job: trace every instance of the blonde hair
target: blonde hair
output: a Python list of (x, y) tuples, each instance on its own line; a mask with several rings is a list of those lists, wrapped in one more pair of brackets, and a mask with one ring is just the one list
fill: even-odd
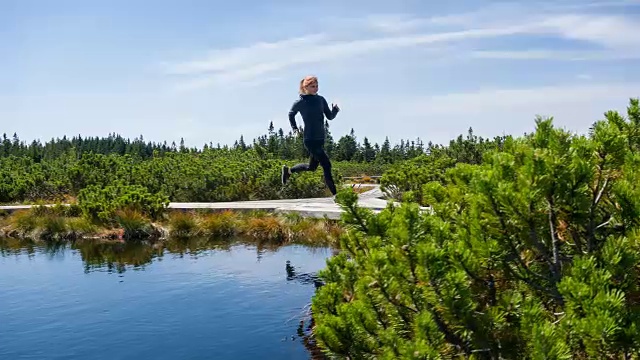
[(316, 76), (306, 76), (300, 81), (299, 92), (301, 94), (305, 94), (307, 93), (305, 88), (309, 85), (314, 83), (318, 84), (318, 80)]

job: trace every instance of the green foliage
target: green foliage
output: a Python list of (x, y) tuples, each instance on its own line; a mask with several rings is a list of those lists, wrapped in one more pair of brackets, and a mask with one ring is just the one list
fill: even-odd
[(400, 192), (399, 200), (421, 200), (423, 197), (423, 185), (432, 181), (443, 181), (445, 176), (445, 171), (456, 164), (455, 160), (447, 156), (421, 155), (413, 159), (402, 162), (396, 164), (385, 172), (380, 180), (381, 190), (387, 192), (396, 191)]
[(61, 173), (63, 166), (64, 158), (51, 161), (47, 163), (37, 163), (26, 157), (20, 157), (13, 155), (5, 157), (0, 157), (0, 198), (0, 202), (11, 202), (23, 200), (52, 199), (57, 199), (69, 191), (69, 184), (67, 180)]
[(437, 180), (420, 184), (425, 201), (431, 205), (431, 211), (421, 211), (416, 203), (406, 203), (396, 208), (390, 206), (378, 215), (356, 206), (356, 195), (344, 190), (337, 198), (346, 212), (343, 218), (349, 232), (340, 239), (343, 252), (329, 260), (321, 276), (326, 282), (313, 299), (313, 312), (316, 323), (315, 336), (322, 347), (339, 358), (425, 359), (462, 357), (476, 359), (551, 359), (628, 358), (640, 351), (640, 290), (638, 286), (640, 266), (640, 169), (638, 100), (631, 100), (627, 120), (614, 112), (608, 112), (605, 119), (595, 123), (589, 136), (578, 136), (553, 127), (551, 119), (537, 119), (535, 133), (516, 139), (508, 139), (497, 149), (484, 153), (482, 162), (475, 164), (461, 163), (447, 170), (445, 181)]
[(150, 193), (145, 187), (138, 185), (127, 185), (120, 183), (116, 183), (103, 187), (96, 185), (90, 185), (82, 189), (78, 195), (78, 202), (83, 214), (88, 218), (108, 223), (114, 219), (117, 211), (122, 210), (129, 210), (134, 211), (156, 218), (161, 214), (169, 202), (168, 198), (163, 195)]
[[(280, 181), (280, 168), (285, 163), (290, 165), (308, 161), (309, 154), (304, 147), (302, 137), (277, 129), (270, 123), (267, 134), (258, 137), (251, 142), (242, 137), (231, 147), (204, 143), (203, 149), (187, 148), (182, 138), (179, 145), (145, 142), (142, 136), (129, 141), (114, 133), (105, 138), (76, 136), (53, 139), (43, 144), (36, 140), (29, 144), (19, 140), (16, 133), (10, 139), (4, 133), (0, 146), (0, 203), (30, 203), (60, 201), (73, 203), (82, 190), (90, 186), (107, 187), (115, 184), (143, 186), (152, 194), (162, 194), (174, 202), (206, 202), (318, 197), (329, 195), (320, 169), (314, 173), (296, 174), (284, 188)], [(403, 140), (392, 146), (388, 139), (380, 146), (369, 141), (366, 136), (360, 144), (353, 129), (335, 142), (327, 121), (325, 127), (327, 134), (324, 147), (332, 159), (334, 178), (339, 187), (342, 177), (381, 175), (393, 164), (417, 157), (426, 152), (420, 138), (415, 141)]]
[(447, 182), (447, 170), (458, 164), (481, 164), (485, 153), (489, 151), (501, 151), (510, 140), (511, 136), (497, 137), (492, 140), (488, 140), (474, 135), (470, 128), (467, 136), (464, 140), (461, 135), (456, 139), (451, 141), (447, 147), (434, 145), (430, 143), (426, 152), (412, 157), (408, 160), (394, 163), (387, 168), (380, 181), (382, 190), (398, 200), (405, 201), (416, 201), (424, 205), (430, 205), (424, 197), (427, 190), (423, 187), (431, 181)]

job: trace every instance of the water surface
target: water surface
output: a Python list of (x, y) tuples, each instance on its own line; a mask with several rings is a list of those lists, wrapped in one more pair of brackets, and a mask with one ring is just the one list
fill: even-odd
[[(98, 244), (37, 246), (0, 238), (0, 359), (310, 359), (309, 355), (296, 331), (315, 290), (315, 286), (304, 273), (313, 273), (325, 266), (325, 259), (333, 254), (330, 249), (288, 246), (270, 250), (242, 244), (216, 244), (204, 240), (172, 241), (165, 245), (131, 244)], [(298, 274), (292, 274), (292, 267)]]

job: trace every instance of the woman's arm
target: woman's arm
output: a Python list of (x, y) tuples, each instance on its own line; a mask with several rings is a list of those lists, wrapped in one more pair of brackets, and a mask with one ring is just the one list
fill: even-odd
[(298, 105), (300, 101), (296, 100), (292, 105), (289, 111), (288, 116), (289, 121), (291, 126), (294, 131), (298, 130), (295, 119), (296, 114), (300, 111)]
[(336, 117), (338, 112), (339, 112), (339, 106), (335, 105), (332, 104), (332, 108), (330, 109), (328, 104), (325, 98), (323, 97), (322, 96), (323, 106), (323, 111), (328, 120), (332, 120)]

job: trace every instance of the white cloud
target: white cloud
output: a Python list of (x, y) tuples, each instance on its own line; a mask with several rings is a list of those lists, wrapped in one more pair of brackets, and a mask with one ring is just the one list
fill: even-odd
[(585, 15), (572, 15), (555, 16), (543, 21), (541, 25), (543, 28), (547, 28), (553, 33), (557, 33), (561, 36), (568, 39), (586, 41), (612, 49), (625, 50), (631, 47), (636, 47), (640, 46), (640, 38), (631, 34), (640, 34), (640, 22), (636, 19), (631, 19), (621, 16)]
[[(538, 2), (531, 4), (498, 3), (467, 13), (434, 16), (429, 18), (417, 18), (404, 14), (373, 14), (350, 20), (356, 28), (368, 30), (369, 38), (350, 39), (329, 33), (314, 34), (270, 42), (259, 42), (251, 45), (211, 51), (199, 59), (166, 65), (166, 74), (179, 76), (177, 90), (192, 90), (220, 84), (260, 84), (262, 78), (277, 78), (286, 70), (299, 65), (342, 62), (359, 55), (420, 46), (457, 46), (469, 41), (475, 41), (475, 50), (468, 53), (471, 58), (498, 59), (546, 59), (567, 61), (628, 59), (640, 57), (640, 37), (630, 35), (640, 33), (640, 21), (631, 17), (580, 13), (578, 3), (561, 4)], [(483, 40), (515, 35), (535, 35), (554, 36), (560, 39), (582, 41), (595, 47), (583, 50), (529, 49), (520, 50), (479, 48)], [(587, 8), (618, 6), (624, 4), (628, 5), (628, 1), (582, 3)], [(449, 27), (447, 31), (437, 30), (442, 25)], [(465, 50), (461, 50), (453, 56), (465, 55)]]
[[(209, 55), (206, 59), (177, 64), (169, 67), (171, 74), (201, 75), (201, 77), (188, 81), (185, 88), (197, 88), (216, 83), (225, 83), (243, 81), (252, 81), (266, 74), (282, 70), (294, 65), (344, 60), (345, 58), (367, 53), (419, 45), (444, 43), (516, 34), (526, 32), (526, 27), (520, 26), (511, 27), (474, 29), (451, 32), (384, 37), (362, 40), (350, 40), (301, 43), (298, 37), (295, 42), (296, 46), (283, 46), (283, 44), (295, 43), (291, 39), (273, 43), (262, 43), (258, 46), (254, 45), (247, 47), (229, 49), (227, 53), (216, 51), (214, 55)], [(325, 38), (319, 36), (315, 39)]]
[(276, 60), (283, 56), (299, 51), (303, 51), (318, 44), (326, 40), (326, 34), (313, 34), (305, 36), (292, 38), (273, 42), (259, 42), (246, 47), (242, 47), (223, 49), (217, 49), (210, 52), (202, 59), (175, 64), (165, 64), (166, 74), (175, 75), (187, 75), (217, 71), (226, 71), (230, 69), (236, 69), (249, 66), (253, 66), (256, 62), (262, 63)]
[(492, 137), (503, 133), (517, 135), (533, 130), (535, 115), (553, 116), (555, 126), (564, 127), (571, 131), (585, 132), (593, 122), (602, 118), (605, 111), (612, 109), (620, 111), (625, 115), (629, 97), (640, 97), (640, 83), (586, 84), (581, 82), (574, 84), (525, 88), (484, 88), (476, 91), (433, 96), (416, 96), (396, 105), (394, 117), (406, 119), (404, 128), (416, 126), (416, 134), (425, 134), (420, 137), (426, 141), (432, 139), (439, 143), (446, 142), (472, 127), (477, 134)]
[(370, 28), (385, 33), (401, 33), (415, 30), (429, 23), (427, 19), (416, 18), (405, 14), (377, 14), (373, 15), (370, 15), (365, 18), (365, 24)]
[(531, 33), (548, 34), (557, 36), (564, 39), (582, 41), (596, 46), (598, 49), (578, 50), (530, 49), (517, 51), (503, 50), (480, 50), (471, 52), (471, 56), (475, 58), (494, 59), (525, 60), (540, 59), (570, 61), (604, 61), (622, 59), (635, 59), (640, 58), (640, 38), (630, 34), (640, 34), (640, 21), (621, 16), (585, 15), (572, 14), (566, 15), (551, 16), (539, 22), (537, 26), (533, 26)]
[(631, 51), (627, 52), (597, 51), (572, 51), (544, 49), (537, 50), (533, 49), (528, 50), (514, 51), (480, 50), (472, 51), (469, 53), (472, 58), (485, 59), (520, 60), (545, 60), (568, 61), (606, 61), (626, 59), (635, 59), (640, 58), (640, 52), (635, 53)]

